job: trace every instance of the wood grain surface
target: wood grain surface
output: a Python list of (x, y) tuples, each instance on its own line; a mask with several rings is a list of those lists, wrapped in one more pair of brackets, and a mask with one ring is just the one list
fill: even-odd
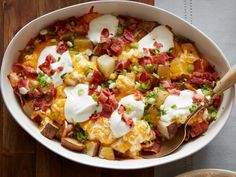
[[(69, 176), (78, 177), (121, 177), (119, 176), (126, 177), (154, 177), (154, 169), (152, 168), (137, 170), (122, 171), (120, 170), (111, 170), (91, 167), (72, 162), (59, 156), (45, 148), (31, 137), (14, 121), (4, 104), (1, 97), (0, 104), (0, 153), (0, 177), (71, 177)], [(37, 17), (54, 10), (67, 6), (79, 3), (86, 2), (86, 0), (0, 0), (0, 64), (2, 59), (4, 51), (10, 41), (17, 31), (27, 23)], [(139, 0), (139, 2), (144, 2), (150, 4), (154, 4), (154, 0)]]

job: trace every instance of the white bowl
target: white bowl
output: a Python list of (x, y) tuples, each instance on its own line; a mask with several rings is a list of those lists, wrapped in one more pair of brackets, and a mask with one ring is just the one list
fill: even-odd
[(231, 171), (222, 169), (198, 169), (200, 170), (195, 170), (181, 174), (175, 177), (236, 177), (236, 172)]
[(34, 37), (41, 29), (59, 19), (64, 19), (73, 16), (79, 16), (88, 12), (92, 5), (96, 11), (103, 13), (110, 13), (115, 12), (119, 14), (129, 15), (148, 20), (154, 20), (172, 27), (174, 32), (179, 35), (184, 36), (196, 42), (197, 47), (212, 64), (216, 66), (216, 70), (220, 73), (221, 77), (230, 67), (224, 55), (214, 42), (195, 27), (176, 16), (162, 9), (141, 3), (125, 1), (96, 1), (67, 7), (47, 14), (36, 19), (29, 23), (20, 30), (11, 41), (6, 51), (2, 62), (1, 73), (1, 89), (3, 98), (8, 109), (20, 126), (38, 141), (51, 150), (60, 155), (73, 161), (88, 165), (99, 167), (115, 169), (135, 169), (155, 166), (171, 162), (185, 157), (191, 155), (205, 146), (216, 136), (223, 127), (229, 116), (232, 106), (234, 98), (234, 90), (232, 88), (225, 92), (224, 98), (218, 114), (219, 119), (212, 123), (206, 134), (184, 145), (176, 152), (161, 158), (137, 160), (109, 161), (95, 157), (90, 157), (83, 154), (73, 152), (62, 147), (59, 142), (50, 140), (41, 135), (38, 129), (28, 117), (24, 114), (7, 78), (7, 74), (11, 71), (12, 65), (16, 60), (20, 51), (24, 47), (31, 37)]

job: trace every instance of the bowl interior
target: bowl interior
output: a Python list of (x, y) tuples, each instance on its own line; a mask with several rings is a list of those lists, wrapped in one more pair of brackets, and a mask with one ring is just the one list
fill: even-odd
[(12, 64), (16, 61), (20, 50), (25, 46), (28, 40), (36, 35), (41, 29), (59, 19), (64, 19), (73, 16), (79, 16), (88, 12), (92, 5), (94, 6), (94, 10), (103, 13), (110, 13), (114, 12), (119, 14), (128, 15), (148, 20), (158, 21), (159, 23), (168, 25), (172, 27), (174, 32), (178, 35), (184, 36), (196, 42), (196, 45), (203, 55), (205, 57), (214, 65), (221, 76), (229, 69), (229, 64), (220, 50), (210, 39), (197, 29), (183, 20), (164, 10), (144, 4), (134, 2), (122, 1), (96, 1), (72, 6), (52, 12), (34, 20), (28, 24), (17, 33), (10, 43), (5, 53), (2, 64), (1, 71), (1, 87), (3, 98), (7, 107), (17, 122), (32, 136), (38, 141), (51, 150), (73, 161), (93, 166), (116, 169), (131, 169), (144, 168), (152, 166), (164, 164), (187, 156), (199, 150), (209, 143), (218, 133), (222, 128), (229, 116), (232, 106), (234, 95), (234, 90), (230, 89), (225, 92), (224, 98), (217, 117), (219, 118), (211, 126), (205, 135), (184, 145), (176, 152), (168, 156), (156, 159), (131, 160), (117, 161), (110, 161), (101, 159), (70, 151), (62, 147), (58, 142), (50, 140), (41, 135), (37, 127), (32, 122), (23, 112), (14, 94), (6, 75), (11, 71)]

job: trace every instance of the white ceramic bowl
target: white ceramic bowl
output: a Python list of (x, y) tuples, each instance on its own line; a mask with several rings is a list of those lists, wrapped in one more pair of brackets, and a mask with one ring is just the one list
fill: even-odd
[(216, 136), (223, 127), (230, 114), (234, 97), (234, 90), (231, 89), (226, 92), (218, 115), (218, 120), (211, 124), (210, 128), (205, 135), (200, 137), (195, 140), (190, 142), (183, 146), (176, 152), (165, 157), (153, 159), (134, 160), (110, 161), (73, 152), (62, 147), (59, 142), (50, 140), (41, 135), (38, 129), (28, 117), (24, 114), (7, 78), (7, 74), (11, 71), (12, 64), (17, 60), (19, 50), (23, 49), (29, 39), (37, 34), (41, 29), (59, 19), (64, 19), (73, 16), (79, 16), (88, 12), (91, 6), (95, 6), (94, 10), (103, 13), (110, 13), (115, 12), (119, 14), (129, 15), (148, 20), (155, 20), (162, 24), (165, 24), (171, 26), (176, 34), (186, 37), (196, 42), (197, 47), (205, 57), (209, 59), (210, 63), (216, 66), (216, 70), (220, 73), (221, 77), (229, 68), (229, 65), (224, 55), (214, 42), (201, 32), (195, 27), (165, 10), (152, 6), (139, 3), (126, 1), (96, 1), (72, 6), (55, 11), (40, 17), (34, 20), (21, 29), (10, 42), (4, 56), (1, 69), (1, 88), (4, 101), (11, 114), (22, 128), (38, 141), (51, 150), (60, 155), (73, 161), (92, 166), (116, 169), (134, 169), (150, 167), (167, 163), (183, 158), (192, 154), (204, 147)]

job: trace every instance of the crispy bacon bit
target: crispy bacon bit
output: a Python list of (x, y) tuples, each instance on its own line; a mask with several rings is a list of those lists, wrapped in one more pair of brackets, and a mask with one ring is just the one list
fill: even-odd
[(128, 126), (131, 128), (134, 127), (134, 121), (130, 118), (125, 117), (124, 114), (121, 116), (121, 118), (126, 124)]
[(112, 38), (112, 42), (110, 48), (111, 52), (112, 51), (117, 55), (119, 55), (125, 47), (125, 43), (124, 40), (123, 40), (120, 38)]
[(36, 70), (34, 68), (27, 66), (23, 66), (23, 65), (19, 63), (15, 63), (13, 66), (13, 71), (17, 73), (21, 73), (26, 76), (32, 78), (36, 78), (38, 74)]
[(216, 81), (220, 78), (219, 77), (218, 73), (214, 72), (213, 73), (207, 72), (194, 72), (192, 75), (191, 80), (190, 78), (190, 82), (191, 84), (202, 85), (208, 83), (209, 85), (213, 85), (214, 81)]
[(95, 69), (92, 73), (90, 78), (89, 81), (90, 84), (98, 85), (103, 81), (103, 77), (101, 73), (102, 72), (100, 72), (96, 70)]
[(161, 148), (161, 136), (156, 133), (156, 136), (155, 141), (153, 145), (149, 147), (146, 147), (142, 149), (144, 152), (148, 152), (155, 153), (155, 154), (159, 152)]
[(161, 52), (163, 53), (159, 53), (158, 55), (152, 56), (153, 64), (157, 64), (157, 65), (161, 64), (164, 65), (169, 58), (170, 60), (170, 56), (165, 52)]
[(94, 120), (95, 121), (101, 116), (100, 113), (99, 113), (96, 112), (92, 114), (89, 118), (89, 120)]
[(180, 90), (178, 90), (174, 88), (175, 89), (168, 89), (168, 91), (170, 94), (179, 95), (180, 95)]
[(190, 133), (192, 138), (199, 136), (208, 130), (208, 122), (206, 121), (201, 121), (203, 122), (198, 122), (194, 123), (191, 127)]
[(145, 54), (149, 54), (149, 50), (147, 48), (143, 48), (144, 55)]
[(162, 82), (161, 80), (159, 84), (164, 87), (164, 88), (170, 90), (168, 89), (173, 89), (174, 87), (174, 86), (171, 82), (170, 80), (162, 80)]
[(194, 94), (193, 99), (192, 97), (193, 103), (200, 103), (204, 101), (204, 97), (201, 95), (197, 93), (198, 94)]
[(145, 57), (142, 57), (138, 59), (138, 63), (143, 66), (148, 65), (146, 64), (151, 64), (152, 62), (152, 61), (151, 57), (147, 56), (143, 56)]
[(107, 40), (109, 37), (109, 30), (106, 28), (104, 28), (101, 33), (100, 42), (102, 42), (102, 43), (107, 41)]
[(212, 103), (214, 107), (219, 108), (221, 104), (222, 100), (223, 97), (219, 95), (217, 96), (215, 96), (213, 100), (213, 103)]
[(126, 29), (124, 29), (123, 35), (125, 39), (129, 41), (129, 42), (133, 42), (134, 41), (132, 33), (128, 30)]
[(155, 47), (159, 49), (159, 48), (163, 47), (163, 44), (156, 41), (155, 41), (153, 45)]
[(101, 90), (98, 94), (98, 103), (102, 105), (102, 110), (100, 114), (105, 117), (110, 117), (112, 113), (118, 106), (118, 104), (114, 95), (109, 89), (101, 89)]
[(57, 46), (57, 48), (56, 52), (60, 54), (62, 54), (67, 51), (67, 46), (65, 42), (64, 41), (60, 41)]
[(54, 74), (55, 72), (56, 71), (52, 69), (51, 66), (52, 63), (56, 62), (56, 60), (50, 53), (46, 58), (44, 63), (43, 63), (40, 65), (39, 66), (40, 70), (44, 72), (46, 74), (50, 76)]
[(60, 72), (65, 68), (63, 66), (59, 66), (57, 69), (58, 72)]
[(152, 75), (146, 71), (142, 71), (139, 77), (139, 81), (143, 82), (144, 83), (147, 81), (151, 82), (150, 83), (151, 86), (154, 82), (154, 79)]
[(130, 70), (131, 68), (131, 66), (132, 62), (128, 59), (119, 59), (118, 57), (117, 70), (118, 71), (123, 71), (125, 69)]
[(126, 109), (123, 105), (120, 105), (119, 109), (118, 107), (118, 114), (121, 114), (125, 112), (126, 110)]
[(143, 95), (139, 90), (135, 90), (134, 97), (136, 101), (139, 101), (143, 99)]

